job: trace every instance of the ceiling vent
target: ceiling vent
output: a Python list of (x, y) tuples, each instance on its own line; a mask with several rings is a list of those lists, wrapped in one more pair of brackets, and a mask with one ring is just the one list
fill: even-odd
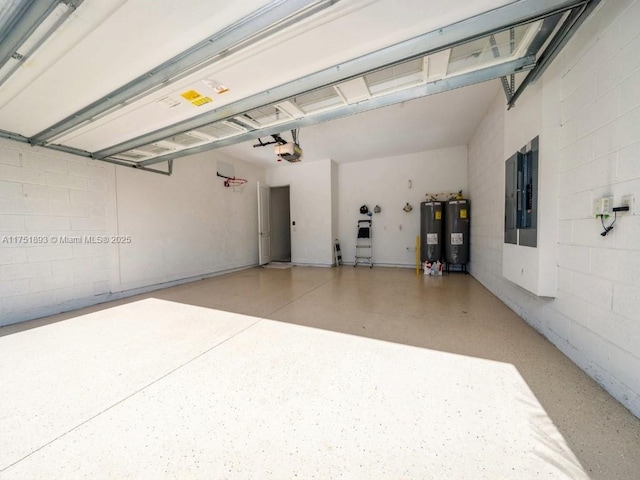
[(187, 147), (195, 145), (203, 142), (204, 140), (191, 135), (187, 133), (179, 134), (172, 137), (166, 139), (166, 141), (174, 143), (183, 147)]
[(139, 151), (153, 155), (159, 155), (172, 151), (172, 149), (154, 144), (152, 144), (143, 146), (137, 148)]

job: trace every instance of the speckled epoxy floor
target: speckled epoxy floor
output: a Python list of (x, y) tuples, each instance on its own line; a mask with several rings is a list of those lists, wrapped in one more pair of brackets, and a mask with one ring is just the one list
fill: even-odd
[(558, 478), (635, 479), (640, 469), (640, 422), (547, 342), (469, 276), (417, 277), (409, 270), (375, 268), (295, 269), (252, 269), (15, 326), (0, 328), (0, 478), (398, 478)]

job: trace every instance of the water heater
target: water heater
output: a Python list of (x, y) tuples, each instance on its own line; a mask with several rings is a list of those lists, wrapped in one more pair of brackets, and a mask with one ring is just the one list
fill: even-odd
[(445, 260), (445, 264), (457, 264), (461, 265), (461, 270), (466, 272), (466, 266), (470, 257), (470, 240), (469, 236), (470, 228), (470, 209), (469, 201), (465, 199), (446, 201), (445, 214), (445, 230), (444, 234)]
[(421, 202), (420, 248), (420, 259), (422, 263), (426, 261), (430, 262), (443, 261), (443, 254), (442, 250), (444, 220), (443, 217), (443, 202), (437, 201)]

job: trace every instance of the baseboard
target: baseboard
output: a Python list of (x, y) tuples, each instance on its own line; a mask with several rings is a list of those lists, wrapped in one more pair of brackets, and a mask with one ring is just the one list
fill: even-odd
[(313, 267), (330, 268), (334, 266), (334, 264), (328, 264), (310, 263), (306, 263), (292, 262), (293, 267), (294, 266), (305, 267)]
[(0, 326), (1, 327), (38, 319), (104, 303), (105, 303), (155, 291), (197, 281), (253, 268), (259, 266), (256, 264), (248, 265), (209, 273), (150, 285), (133, 288), (125, 290), (72, 300), (55, 305), (40, 307), (13, 315), (4, 321)]
[[(416, 269), (415, 264), (403, 264), (383, 263), (379, 263), (373, 262), (373, 267), (393, 268), (397, 268)], [(353, 266), (355, 262), (342, 262), (342, 265)], [(361, 263), (359, 266), (369, 267), (368, 264)]]

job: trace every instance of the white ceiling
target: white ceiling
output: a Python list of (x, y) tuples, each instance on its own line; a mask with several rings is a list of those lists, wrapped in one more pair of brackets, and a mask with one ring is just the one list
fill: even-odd
[[(47, 142), (95, 155), (106, 149), (184, 121), (234, 108), (234, 104), (289, 84), (291, 96), (305, 91), (292, 92), (298, 83), (321, 71), (338, 71), (354, 59), (424, 35), (460, 22), (473, 22), (475, 17), (495, 9), (534, 10), (536, 2), (557, 6), (568, 0), (338, 0), (333, 5), (284, 28), (278, 28), (258, 41), (211, 60), (53, 138)], [(304, 5), (304, 0), (237, 0), (224, 2), (217, 0), (84, 0), (68, 19), (0, 88), (0, 130), (29, 139), (104, 97), (189, 48), (228, 27), (251, 18), (251, 13), (268, 5)], [(300, 138), (305, 161), (331, 158), (339, 162), (356, 161), (466, 144), (500, 87), (496, 80), (302, 128)], [(230, 155), (268, 167), (275, 159), (272, 147), (254, 148), (252, 141), (220, 149)], [(422, 59), (423, 84), (437, 82), (445, 76), (429, 78), (439, 62), (446, 73), (448, 53), (443, 51)], [(373, 96), (361, 79), (341, 86), (350, 107)], [(196, 106), (180, 95), (194, 89), (212, 101)], [(211, 77), (230, 89), (221, 95), (202, 81)], [(403, 59), (385, 57), (376, 69)], [(283, 137), (290, 140), (290, 132), (284, 131)], [(172, 108), (162, 101), (174, 102)], [(496, 63), (509, 60), (496, 58)], [(32, 0), (0, 0), (15, 2)], [(490, 48), (485, 54), (492, 57)]]
[[(462, 145), (466, 145), (501, 88), (498, 80), (480, 84), (427, 97), (303, 128), (300, 132), (300, 143), (303, 150), (302, 160), (306, 162), (325, 159), (331, 159), (340, 163), (395, 156)], [(255, 140), (218, 149), (219, 151), (236, 158), (265, 167), (273, 166), (278, 163), (272, 145), (254, 148)], [(281, 135), (287, 140), (291, 140), (290, 132)]]
[[(443, 2), (439, 0), (342, 0), (334, 6), (237, 54), (191, 75), (129, 105), (113, 116), (106, 117), (70, 136), (66, 144), (90, 151), (95, 151), (144, 133), (224, 105), (288, 81), (466, 18), (510, 2), (506, 0), (475, 0), (471, 2)], [(163, 0), (85, 0), (68, 24), (16, 75), (0, 89), (0, 129), (31, 136), (170, 58), (185, 49), (269, 2), (265, 0), (220, 1), (182, 0), (178, 2)], [(200, 80), (211, 74), (230, 88), (230, 92), (201, 108), (184, 103), (177, 108), (170, 109), (159, 107), (156, 100), (192, 89), (205, 90)]]

